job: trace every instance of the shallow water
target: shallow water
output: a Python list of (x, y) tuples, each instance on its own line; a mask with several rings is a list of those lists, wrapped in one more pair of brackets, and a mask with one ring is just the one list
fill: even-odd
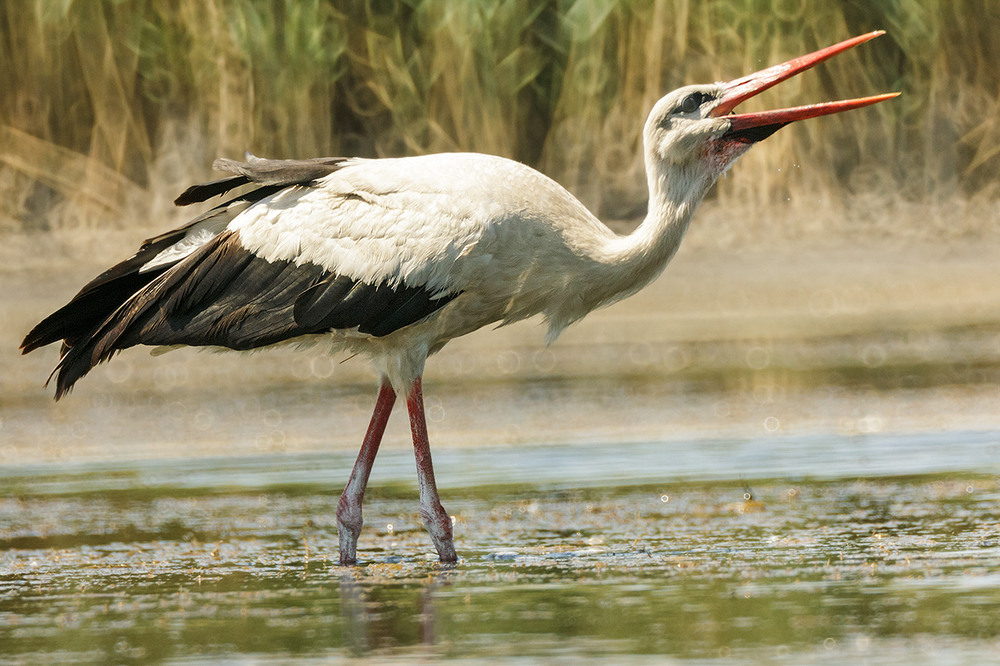
[[(995, 433), (705, 442), (697, 447), (660, 443), (635, 446), (573, 445), (478, 452), (447, 448), (437, 457), (445, 504), (455, 519), (459, 566), (437, 565), (417, 516), (410, 470), (399, 451), (380, 459), (381, 480), (369, 493), (358, 567), (338, 567), (334, 508), (346, 461), (314, 454), (19, 468), (2, 479), (9, 491), (0, 502), (0, 652), (6, 659), (102, 661), (116, 659), (203, 661), (365, 656), (380, 662), (418, 658), (651, 659), (656, 656), (713, 661), (926, 663), (986, 661), (1000, 646), (1000, 461)], [(900, 451), (923, 452), (911, 460), (933, 460), (930, 451), (955, 453), (952, 473), (903, 462), (905, 476), (880, 477)], [(625, 481), (628, 465), (643, 472)], [(447, 489), (455, 477), (470, 484)], [(813, 453), (825, 464), (805, 464)]]

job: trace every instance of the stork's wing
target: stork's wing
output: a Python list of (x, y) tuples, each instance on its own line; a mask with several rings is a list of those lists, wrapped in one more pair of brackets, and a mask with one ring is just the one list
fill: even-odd
[[(57, 367), (57, 398), (64, 394), (86, 372), (118, 351), (136, 345), (204, 345), (248, 349), (335, 329), (356, 329), (362, 333), (381, 337), (427, 317), (459, 294), (409, 281), (393, 273), (397, 256), (386, 257), (385, 265), (368, 269), (380, 279), (364, 279), (322, 261), (295, 254), (286, 257), (274, 256), (275, 247), (248, 248), (235, 221), (244, 215), (278, 220), (277, 246), (289, 247), (289, 229), (296, 230), (316, 199), (306, 201), (298, 211), (292, 210), (302, 193), (322, 189), (309, 187), (344, 165), (340, 158), (288, 162), (253, 158), (247, 164), (224, 161), (216, 164), (239, 175), (188, 189), (179, 199), (182, 203), (198, 201), (248, 184), (253, 188), (225, 202), (181, 228), (147, 240), (134, 256), (110, 269), (85, 286), (72, 301), (36, 326), (21, 343), (24, 352), (63, 339), (63, 355)], [(333, 196), (356, 204), (339, 211), (332, 208), (322, 211), (334, 221), (324, 226), (312, 220), (319, 233), (339, 234), (337, 224), (352, 215), (367, 216), (373, 235), (385, 237), (364, 198), (342, 193)], [(353, 239), (338, 239), (350, 246)]]
[(235, 232), (226, 230), (139, 290), (78, 344), (68, 348), (56, 368), (57, 375), (56, 398), (63, 396), (82, 375), (117, 352), (136, 345), (167, 345), (216, 346), (245, 351), (306, 335), (324, 333), (336, 329), (354, 329), (373, 336), (383, 336), (424, 318), (450, 301), (455, 295), (436, 297), (423, 288), (375, 286), (330, 274), (317, 265), (260, 259), (242, 247)]

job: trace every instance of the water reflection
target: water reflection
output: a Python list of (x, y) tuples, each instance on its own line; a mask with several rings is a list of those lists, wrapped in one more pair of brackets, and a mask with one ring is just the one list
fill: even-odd
[(371, 566), (361, 572), (341, 567), (339, 574), (340, 612), (343, 634), (343, 644), (353, 656), (367, 656), (402, 646), (436, 646), (438, 637), (436, 626), (437, 619), (436, 596), (439, 590), (450, 585), (450, 566), (435, 567), (426, 572), (426, 578), (418, 583), (397, 588), (395, 576), (403, 572), (403, 567), (395, 562)]

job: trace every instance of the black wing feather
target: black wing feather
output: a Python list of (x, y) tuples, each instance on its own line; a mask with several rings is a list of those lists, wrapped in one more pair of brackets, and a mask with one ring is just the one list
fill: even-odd
[(366, 326), (368, 333), (377, 337), (381, 337), (421, 319), (455, 297), (451, 295), (440, 298), (434, 298), (429, 290), (407, 288), (401, 290), (399, 299), (390, 312), (386, 313), (378, 322), (372, 322)]
[(122, 305), (85, 339), (68, 349), (57, 366), (56, 398), (63, 396), (80, 377), (121, 350), (137, 345), (162, 345), (219, 346), (243, 351), (307, 335), (323, 333), (338, 329), (353, 329), (379, 338), (426, 318), (455, 298), (459, 294), (438, 294), (419, 286), (372, 285), (333, 274), (314, 264), (297, 264), (288, 260), (270, 262), (242, 247), (236, 232), (225, 231), (152, 281)]
[(322, 328), (331, 311), (335, 310), (355, 284), (353, 280), (344, 276), (336, 275), (331, 275), (303, 292), (298, 297), (294, 305), (293, 314), (295, 321), (305, 328)]
[(386, 284), (373, 285), (338, 275), (331, 275), (301, 294), (295, 303), (294, 317), (302, 327), (319, 330), (351, 329), (357, 327), (359, 331), (379, 338), (422, 319), (451, 301), (459, 294), (436, 294), (423, 286), (390, 286)]

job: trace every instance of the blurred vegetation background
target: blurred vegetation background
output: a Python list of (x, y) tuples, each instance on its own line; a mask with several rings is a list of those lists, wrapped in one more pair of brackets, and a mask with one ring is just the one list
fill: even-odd
[[(346, 1), (218, 0), (1, 0), (0, 19), (0, 233), (102, 227), (161, 226), (174, 196), (191, 182), (211, 178), (210, 162), (217, 156), (240, 157), (246, 149), (269, 158), (333, 155), (390, 156), (457, 150), (501, 154), (529, 163), (561, 182), (607, 220), (632, 220), (643, 216), (646, 196), (639, 136), (645, 115), (657, 97), (682, 84), (733, 78), (875, 28), (889, 34), (777, 88), (745, 109), (785, 106), (898, 90), (903, 97), (867, 110), (800, 124), (759, 145), (712, 195), (716, 205), (765, 212), (793, 207), (795, 234), (813, 231), (926, 236), (983, 234), (996, 218), (1000, 159), (1000, 4), (992, 0), (883, 0), (878, 2), (786, 0), (472, 0)], [(742, 215), (742, 234), (753, 233), (753, 221)]]
[[(209, 180), (215, 157), (344, 155), (393, 156), (452, 150), (482, 151), (521, 159), (560, 181), (618, 231), (626, 231), (644, 215), (647, 195), (639, 140), (643, 121), (657, 98), (680, 85), (733, 78), (877, 28), (888, 33), (748, 101), (747, 111), (895, 91), (902, 97), (861, 111), (797, 123), (754, 148), (712, 191), (666, 276), (633, 298), (587, 318), (547, 349), (535, 320), (452, 342), (429, 367), (428, 406), (439, 444), (678, 438), (807, 432), (857, 432), (995, 428), (1000, 410), (1000, 244), (994, 231), (1000, 212), (1000, 3), (995, 0), (548, 0), (281, 1), (277, 0), (0, 0), (0, 436), (0, 462), (156, 455), (234, 455), (339, 445), (353, 450), (370, 414), (371, 372), (365, 362), (340, 363), (323, 348), (274, 350), (249, 362), (241, 355), (206, 357), (190, 349), (159, 356), (129, 352), (88, 377), (86, 389), (55, 405), (40, 386), (58, 359), (56, 346), (25, 357), (16, 348), (26, 332), (94, 275), (134, 251), (139, 240), (183, 223), (201, 211), (173, 207), (172, 199), (192, 182)], [(404, 418), (395, 424), (399, 443), (409, 441)], [(281, 394), (284, 419), (267, 408)]]

